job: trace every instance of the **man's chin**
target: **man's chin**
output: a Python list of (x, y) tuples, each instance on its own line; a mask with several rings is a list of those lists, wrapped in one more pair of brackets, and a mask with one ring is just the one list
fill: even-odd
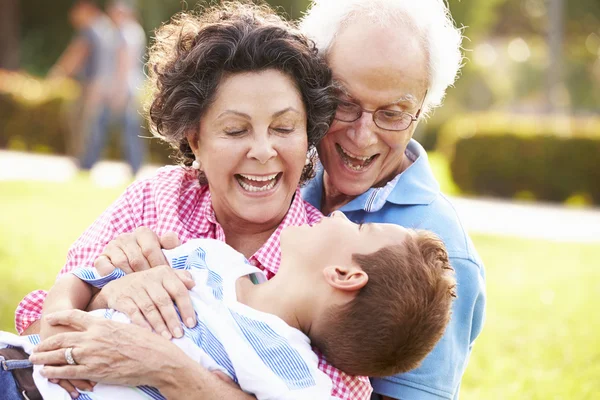
[(371, 188), (370, 182), (358, 181), (360, 182), (349, 182), (345, 180), (339, 183), (339, 185), (335, 185), (337, 190), (342, 194), (351, 197), (356, 197), (363, 194)]

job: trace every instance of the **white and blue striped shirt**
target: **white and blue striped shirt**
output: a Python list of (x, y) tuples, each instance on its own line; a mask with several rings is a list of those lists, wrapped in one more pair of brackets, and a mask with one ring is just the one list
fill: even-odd
[[(184, 327), (184, 337), (172, 340), (191, 357), (209, 370), (220, 370), (232, 378), (245, 392), (253, 394), (259, 399), (329, 399), (332, 387), (331, 379), (318, 368), (318, 358), (312, 351), (309, 338), (300, 331), (291, 327), (276, 316), (255, 310), (237, 301), (235, 285), (238, 278), (249, 275), (259, 284), (267, 279), (260, 270), (248, 263), (244, 256), (221, 241), (209, 239), (196, 239), (172, 250), (165, 250), (165, 254), (173, 268), (189, 270), (197, 284), (190, 292), (198, 323), (194, 328)], [(157, 389), (149, 387), (128, 387), (97, 384), (93, 392), (82, 394), (78, 399), (164, 399)], [(118, 269), (106, 277), (100, 277), (93, 268), (81, 268), (72, 273), (94, 286), (100, 287), (124, 274)], [(45, 399), (71, 399), (67, 392), (34, 373), (36, 384)], [(11, 338), (0, 332), (0, 341), (22, 347), (28, 352), (39, 339), (35, 336)], [(129, 319), (124, 314), (111, 310), (99, 310), (92, 312), (108, 319), (129, 323)]]

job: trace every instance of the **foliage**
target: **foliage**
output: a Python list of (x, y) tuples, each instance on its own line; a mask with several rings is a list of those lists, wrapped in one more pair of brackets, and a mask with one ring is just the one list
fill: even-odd
[[(10, 72), (0, 70), (0, 148), (5, 148), (45, 153), (67, 154), (68, 127), (68, 115), (78, 98), (80, 88), (76, 82), (69, 80), (42, 80), (22, 73)], [(163, 164), (170, 163), (168, 146), (153, 138), (148, 144), (150, 151), (150, 158), (152, 162)], [(106, 150), (107, 156), (112, 159), (119, 158), (121, 150), (121, 142), (117, 140), (119, 132), (111, 132), (112, 134)], [(145, 136), (149, 136), (146, 129)]]
[(589, 119), (547, 118), (485, 113), (458, 117), (446, 123), (442, 128), (439, 147), (449, 158), (453, 179), (463, 192), (508, 197), (525, 192), (531, 193), (537, 199), (556, 201), (564, 201), (572, 195), (583, 195), (596, 203), (600, 203), (600, 165), (597, 157), (600, 152), (600, 119)]
[(65, 110), (65, 106), (78, 96), (79, 89), (77, 84), (69, 80), (43, 82), (35, 78), (19, 73), (4, 72), (0, 70), (0, 147), (16, 147), (24, 150), (53, 151), (64, 154), (65, 150), (64, 139), (67, 135), (67, 128), (60, 116)]
[[(597, 361), (600, 355), (597, 333), (600, 329), (600, 315), (595, 306), (600, 300), (597, 283), (600, 279), (597, 261), (600, 256), (600, 247), (596, 244), (571, 244), (475, 235), (474, 242), (486, 265), (487, 285), (487, 316), (483, 333), (477, 340), (461, 389), (461, 400), (593, 399), (594, 394), (600, 392), (600, 365)], [(69, 183), (0, 182), (0, 193), (11, 193), (1, 197), (0, 232), (0, 329), (12, 331), (14, 308), (23, 296), (34, 289), (48, 289), (53, 283), (57, 272), (63, 264), (68, 247), (94, 219), (113, 201), (123, 188), (102, 189), (82, 177)]]

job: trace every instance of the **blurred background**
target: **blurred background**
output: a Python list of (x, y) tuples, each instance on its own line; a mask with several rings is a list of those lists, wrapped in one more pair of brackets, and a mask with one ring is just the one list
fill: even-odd
[[(475, 347), (461, 390), (463, 399), (600, 399), (600, 313), (596, 310), (600, 300), (600, 46), (600, 2), (596, 0), (448, 0), (456, 24), (464, 27), (465, 65), (455, 87), (449, 89), (444, 105), (419, 127), (415, 137), (425, 146), (442, 189), (451, 196), (485, 263), (487, 268), (488, 302), (486, 326)], [(122, 47), (100, 50), (112, 52), (121, 81), (105, 87), (118, 99), (111, 101), (129, 111), (118, 114), (100, 100), (103, 85), (91, 78), (94, 72), (69, 73), (90, 53), (77, 47), (78, 27), (81, 34), (86, 11), (73, 13), (71, 0), (0, 0), (0, 227), (0, 330), (14, 330), (12, 311), (29, 290), (50, 287), (65, 258), (67, 248), (132, 179), (152, 172), (158, 166), (171, 162), (164, 146), (150, 138), (135, 143), (136, 136), (149, 136), (140, 113), (142, 70), (144, 39), (151, 43), (152, 31), (178, 10), (196, 8), (196, 1), (158, 0), (100, 2), (112, 18), (99, 36), (116, 35), (106, 43), (123, 43)], [(71, 156), (85, 150), (80, 137), (83, 130), (100, 142), (108, 138), (103, 152), (87, 152), (81, 172)], [(298, 18), (309, 4), (308, 0), (268, 1), (289, 18)]]

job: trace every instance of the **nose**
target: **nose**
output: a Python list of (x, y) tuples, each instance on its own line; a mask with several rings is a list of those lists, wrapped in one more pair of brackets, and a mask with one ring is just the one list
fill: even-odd
[(252, 158), (257, 160), (262, 164), (266, 164), (269, 160), (277, 156), (277, 152), (273, 146), (272, 140), (268, 134), (256, 136), (252, 142), (251, 147), (247, 155), (248, 158)]
[(363, 111), (361, 117), (352, 124), (347, 131), (347, 136), (358, 149), (363, 149), (367, 148), (375, 143), (377, 139), (376, 133), (374, 131), (375, 126), (372, 113)]

